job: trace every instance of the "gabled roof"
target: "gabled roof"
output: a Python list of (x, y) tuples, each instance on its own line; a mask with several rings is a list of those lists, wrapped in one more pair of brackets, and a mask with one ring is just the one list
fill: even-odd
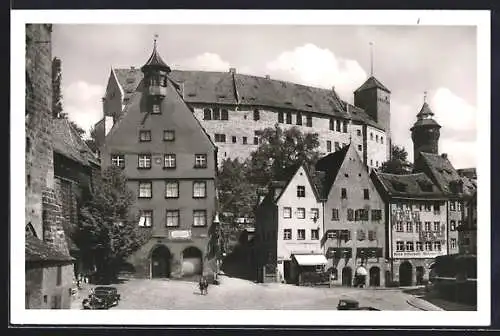
[(373, 76), (370, 76), (356, 91), (355, 89), (355, 93), (375, 88), (378, 88), (389, 93), (391, 93), (389, 89), (386, 87), (378, 80)]
[(364, 124), (366, 124), (375, 128), (385, 131), (384, 127), (375, 121), (362, 109), (349, 103), (346, 103), (347, 109), (349, 114), (354, 122), (358, 122)]
[(390, 174), (386, 173), (381, 173), (374, 170), (371, 174), (377, 178), (387, 195), (393, 197), (426, 198), (437, 198), (439, 199), (444, 198), (444, 194), (439, 189), (426, 174), (422, 173), (403, 175)]
[[(432, 176), (430, 176), (444, 193), (450, 196), (463, 197), (470, 196), (476, 188), (471, 180), (466, 178), (461, 177), (452, 165), (448, 158), (442, 155), (422, 152), (418, 160), (428, 168), (429, 172)], [(453, 184), (462, 183), (463, 185), (463, 192), (455, 192)]]
[(341, 149), (330, 154), (318, 160), (315, 167), (317, 171), (324, 172), (324, 176), (322, 179), (323, 184), (322, 193), (323, 191), (322, 197), (327, 198), (331, 188), (333, 184), (344, 161), (348, 151), (351, 145), (349, 144)]
[(96, 156), (72, 126), (68, 119), (64, 118), (53, 119), (52, 125), (53, 145), (53, 150), (58, 153), (85, 166), (89, 166), (90, 164), (99, 165), (98, 159)]
[(74, 261), (74, 258), (59, 251), (57, 249), (41, 240), (28, 234), (25, 238), (25, 262), (70, 262)]

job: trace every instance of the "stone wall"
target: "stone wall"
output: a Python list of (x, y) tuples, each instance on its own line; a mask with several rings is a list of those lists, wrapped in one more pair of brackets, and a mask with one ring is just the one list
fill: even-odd
[(69, 255), (69, 251), (63, 224), (64, 222), (64, 215), (63, 217), (61, 206), (56, 197), (56, 195), (53, 189), (45, 188), (43, 192), (43, 198), (42, 196), (43, 204), (42, 206), (43, 210), (43, 240), (47, 243), (55, 247), (64, 254)]
[[(26, 270), (25, 305), (26, 309), (70, 309), (72, 298), (71, 293), (73, 277), (73, 264), (50, 265), (44, 264), (37, 267), (32, 267)], [(58, 280), (58, 268), (60, 268), (60, 283)]]

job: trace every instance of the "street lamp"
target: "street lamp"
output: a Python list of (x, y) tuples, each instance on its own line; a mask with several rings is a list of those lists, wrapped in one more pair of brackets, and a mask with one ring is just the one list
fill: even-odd
[(217, 211), (213, 220), (213, 225), (215, 225), (217, 237), (217, 246), (218, 250), (216, 256), (216, 276), (219, 272), (220, 268), (220, 257), (221, 241), (222, 231), (220, 225), (219, 215)]

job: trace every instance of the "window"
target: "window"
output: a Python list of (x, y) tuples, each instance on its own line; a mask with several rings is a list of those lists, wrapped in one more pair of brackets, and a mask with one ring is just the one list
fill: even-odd
[(179, 196), (179, 185), (178, 181), (166, 181), (165, 193), (165, 197), (168, 198), (178, 198)]
[(406, 244), (406, 251), (410, 251), (410, 252), (414, 251), (414, 243), (409, 241), (407, 241)]
[(362, 145), (358, 145), (357, 147), (359, 151), (362, 151)]
[(194, 210), (193, 213), (193, 226), (198, 227), (202, 226), (206, 226), (206, 210)]
[(163, 140), (166, 141), (174, 141), (175, 139), (175, 131), (173, 130), (164, 130), (163, 135)]
[(456, 222), (455, 220), (451, 220), (450, 223), (450, 231), (455, 231), (456, 229)]
[(361, 135), (361, 130), (358, 129), (357, 132), (357, 136), (361, 136), (362, 134)]
[(305, 240), (305, 229), (298, 229), (297, 232), (297, 239), (300, 240)]
[(297, 218), (302, 219), (306, 218), (305, 217), (305, 208), (297, 208)]
[(423, 251), (423, 247), (422, 242), (418, 241), (416, 242), (415, 243), (415, 250), (418, 251)]
[(220, 120), (220, 112), (219, 108), (215, 107), (214, 109), (213, 107), (213, 120)]
[(143, 169), (147, 169), (151, 168), (151, 154), (139, 154), (138, 157), (138, 168)]
[(457, 246), (457, 242), (456, 238), (452, 238), (450, 241), (450, 248), (455, 249)]
[(450, 210), (455, 211), (456, 209), (456, 202), (454, 201), (450, 201)]
[(296, 125), (302, 125), (302, 116), (300, 112), (299, 111), (296, 115)]
[(151, 141), (151, 131), (147, 130), (141, 130), (139, 133), (139, 141), (142, 142), (146, 142)]
[(292, 117), (291, 112), (287, 112), (286, 115), (286, 122), (287, 124), (291, 124), (292, 122)]
[(346, 121), (344, 121), (343, 124), (343, 133), (347, 133), (348, 131), (347, 127), (348, 125)]
[(440, 214), (440, 204), (437, 202), (436, 201), (433, 205), (433, 209), (435, 215)]
[(409, 233), (413, 232), (413, 226), (412, 222), (407, 222), (406, 225), (406, 232), (411, 232)]
[(457, 211), (462, 211), (462, 203), (463, 202), (459, 201), (457, 203)]
[(371, 210), (371, 217), (373, 221), (378, 221), (382, 219), (382, 210), (376, 209), (375, 210)]
[(164, 168), (168, 168), (171, 169), (176, 168), (176, 154), (165, 154), (164, 157)]
[(369, 198), (370, 200), (369, 193), (369, 189), (364, 189), (363, 191), (364, 195), (364, 199), (368, 200)]
[(353, 209), (348, 209), (347, 212), (347, 220), (349, 221), (353, 221), (354, 219), (354, 213)]
[(432, 231), (436, 232), (439, 232), (440, 230), (440, 222), (434, 222), (434, 226), (433, 228), (434, 230)]
[(283, 210), (283, 217), (286, 218), (291, 218), (292, 211), (290, 207), (284, 207)]
[(253, 114), (253, 120), (256, 121), (260, 120), (260, 113), (258, 109), (254, 109)]
[(396, 224), (396, 232), (404, 232), (403, 227), (403, 223), (401, 221), (397, 221)]
[(380, 166), (379, 165), (379, 162), (377, 160), (376, 162), (376, 167)]
[(207, 155), (205, 154), (195, 154), (195, 163), (194, 167), (197, 168), (206, 168), (207, 166)]
[(311, 229), (311, 240), (319, 240), (319, 229)]
[(424, 210), (427, 211), (431, 211), (431, 204), (429, 203), (425, 203), (424, 206)]
[(167, 227), (178, 227), (179, 225), (180, 214), (179, 210), (166, 210), (166, 221), (165, 223)]
[(376, 231), (370, 230), (368, 232), (368, 239), (371, 241), (376, 240)]
[(221, 120), (228, 120), (228, 110), (226, 109), (222, 109), (221, 112)]
[(206, 196), (206, 182), (204, 181), (196, 181), (194, 182), (193, 183), (193, 198), (205, 198)]
[(439, 241), (434, 241), (433, 244), (433, 249), (436, 251), (441, 251), (441, 242)]
[(341, 132), (341, 122), (342, 121), (338, 120), (336, 122), (336, 130), (337, 132)]
[(204, 120), (211, 120), (211, 110), (209, 108), (205, 108), (204, 111)]
[(154, 114), (161, 114), (161, 109), (160, 104), (152, 104), (152, 109), (151, 113)]
[(427, 241), (424, 243), (425, 251), (432, 251), (432, 242), (428, 241)]
[(56, 286), (60, 286), (62, 282), (62, 268), (61, 266), (57, 266), (57, 271), (56, 282)]
[(151, 198), (152, 196), (152, 182), (139, 182), (139, 198)]
[(112, 155), (111, 156), (111, 162), (113, 166), (118, 166), (116, 167), (124, 168), (125, 164), (125, 159), (124, 155), (120, 154), (114, 154)]
[(347, 189), (345, 188), (341, 188), (341, 198), (343, 199), (347, 199)]
[(286, 240), (291, 240), (292, 238), (292, 229), (284, 229), (284, 234), (283, 239)]
[(311, 115), (307, 115), (306, 118), (306, 126), (308, 127), (312, 127), (312, 117)]
[(297, 186), (297, 197), (305, 197), (305, 186)]
[(243, 144), (247, 144), (247, 137), (243, 136), (245, 137), (242, 137), (242, 139), (243, 141), (242, 140)]
[(332, 142), (329, 140), (328, 139), (326, 143), (327, 151), (327, 152), (331, 152), (332, 148)]
[(232, 136), (232, 143), (236, 143), (237, 141), (237, 137), (236, 136)]
[(278, 115), (278, 123), (283, 123), (284, 121), (284, 116), (283, 112), (279, 112)]
[(371, 158), (370, 162), (370, 166), (373, 166), (373, 160)]
[(317, 219), (315, 220), (319, 219), (319, 209), (317, 208), (311, 208), (311, 219)]
[(334, 142), (334, 146), (335, 150), (336, 151), (340, 150), (340, 146), (339, 142)]
[(373, 133), (370, 133), (370, 140), (373, 140), (374, 136), (373, 138)]
[(416, 221), (415, 228), (415, 232), (418, 233), (422, 231), (422, 222), (418, 221), (417, 223)]
[(139, 225), (141, 227), (150, 227), (152, 226), (153, 212), (152, 210), (141, 210), (140, 214)]
[(334, 125), (335, 123), (333, 118), (330, 118), (329, 123), (329, 130), (334, 130)]
[(396, 244), (396, 251), (400, 252), (404, 251), (404, 242), (400, 241), (397, 241)]
[(458, 223), (457, 228), (461, 228), (463, 223), (462, 220), (458, 220)]
[(258, 137), (254, 137), (253, 141), (254, 145), (258, 145), (259, 143), (259, 138)]
[(338, 236), (337, 235), (335, 231), (333, 232), (328, 232), (327, 234), (327, 238), (330, 239), (334, 239)]
[(332, 216), (331, 220), (338, 221), (339, 219), (339, 210), (337, 209), (332, 209)]
[(425, 225), (424, 227), (426, 232), (430, 232), (431, 230), (431, 223), (430, 221), (426, 221), (424, 225)]
[(215, 142), (220, 142), (225, 143), (226, 141), (226, 135), (224, 134), (215, 134)]
[(355, 212), (355, 221), (361, 220), (359, 221), (364, 221), (368, 220), (368, 210), (364, 209), (357, 209)]

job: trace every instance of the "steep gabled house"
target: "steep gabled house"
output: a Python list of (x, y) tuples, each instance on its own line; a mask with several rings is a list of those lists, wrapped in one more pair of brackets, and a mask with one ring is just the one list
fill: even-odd
[(291, 166), (278, 181), (274, 181), (269, 185), (267, 194), (257, 207), (256, 214), (256, 250), (258, 254), (258, 277), (260, 281), (264, 281), (266, 269), (268, 274), (271, 273), (273, 278), (280, 282), (295, 283), (299, 282), (300, 271), (311, 268), (322, 268), (327, 263), (321, 248), (320, 239), (323, 234), (323, 204), (313, 179), (305, 166), (301, 165)]
[(210, 238), (215, 232), (213, 226), (216, 202), (215, 191), (216, 161), (217, 152), (216, 147), (184, 101), (182, 94), (182, 86), (172, 79), (170, 68), (158, 54), (155, 41), (154, 49), (149, 59), (141, 69), (144, 75), (139, 84), (123, 93), (118, 89), (120, 105), (123, 99), (128, 99), (125, 109), (115, 121), (104, 141), (104, 145), (100, 149), (103, 169), (111, 164), (122, 167), (130, 188), (136, 192), (137, 200), (135, 205), (141, 215), (137, 225), (149, 235), (150, 239), (128, 259), (137, 276), (149, 278), (176, 278), (214, 272), (215, 262)]
[(366, 285), (375, 286), (384, 286), (385, 282), (381, 274), (387, 269), (385, 264), (384, 203), (370, 178), (368, 169), (353, 145), (349, 145), (321, 159), (316, 163), (316, 170), (324, 172), (322, 188), (322, 198), (326, 200), (324, 207), (324, 232), (321, 242), (328, 259), (328, 266), (334, 274), (334, 283), (348, 286), (352, 286), (355, 275), (361, 275), (366, 277)]

